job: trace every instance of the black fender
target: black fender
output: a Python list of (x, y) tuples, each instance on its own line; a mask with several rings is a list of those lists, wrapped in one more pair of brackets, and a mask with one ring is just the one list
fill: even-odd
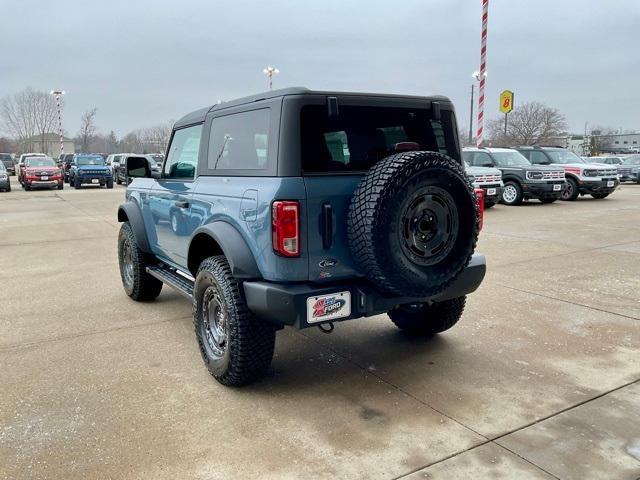
[(144, 252), (151, 253), (151, 250), (147, 235), (141, 210), (138, 204), (132, 201), (128, 201), (118, 206), (118, 215), (117, 213), (118, 222), (123, 222), (128, 221), (134, 232), (139, 248)]
[[(209, 256), (222, 253), (229, 263), (234, 278), (245, 280), (250, 279), (261, 279), (262, 275), (258, 267), (253, 254), (243, 237), (233, 225), (223, 221), (216, 221), (197, 228), (193, 233), (189, 247), (188, 261), (190, 269), (194, 275), (201, 260)], [(216, 245), (207, 245), (203, 240), (204, 235), (213, 239)], [(203, 245), (209, 248), (207, 252), (198, 252), (199, 246)], [(219, 251), (215, 246), (219, 246)]]
[(512, 181), (519, 184), (522, 188), (523, 179), (516, 175), (510, 174), (505, 174), (502, 179), (505, 184), (509, 181)]

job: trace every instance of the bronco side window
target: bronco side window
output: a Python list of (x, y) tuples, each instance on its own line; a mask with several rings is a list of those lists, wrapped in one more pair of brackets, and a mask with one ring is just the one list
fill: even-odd
[(196, 125), (175, 131), (169, 149), (163, 171), (163, 178), (180, 179), (194, 179), (195, 173), (198, 162), (202, 125)]
[(268, 162), (270, 110), (267, 108), (238, 113), (214, 118), (212, 122), (208, 158), (208, 168), (212, 170), (266, 170)]

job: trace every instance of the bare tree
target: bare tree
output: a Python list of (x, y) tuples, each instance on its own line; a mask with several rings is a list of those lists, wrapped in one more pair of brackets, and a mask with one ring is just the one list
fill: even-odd
[(3, 129), (13, 137), (18, 144), (20, 150), (25, 151), (28, 147), (28, 143), (35, 135), (40, 134), (41, 151), (46, 152), (46, 134), (54, 131), (56, 119), (56, 106), (54, 98), (46, 92), (33, 90), (31, 86), (15, 94), (4, 97), (0, 103), (0, 119)]
[(504, 116), (488, 121), (489, 136), (493, 145), (531, 145), (544, 143), (551, 138), (559, 135), (567, 130), (566, 118), (556, 109), (537, 102), (526, 102), (517, 107), (509, 114), (506, 135), (504, 129)]
[(95, 123), (95, 119), (97, 108), (94, 108), (85, 112), (84, 112), (81, 118), (81, 123), (80, 130), (78, 136), (79, 141), (81, 145), (81, 150), (84, 152), (89, 152), (91, 142), (95, 134), (97, 129)]
[(167, 146), (172, 129), (173, 122), (169, 122), (167, 123), (161, 124), (151, 127), (142, 129), (136, 132), (144, 150), (150, 152), (164, 152)]

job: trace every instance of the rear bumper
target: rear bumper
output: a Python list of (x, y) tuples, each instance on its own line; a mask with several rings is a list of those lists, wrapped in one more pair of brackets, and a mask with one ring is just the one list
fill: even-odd
[[(580, 181), (579, 186), (579, 191), (581, 194), (604, 193), (610, 193), (614, 191), (620, 183), (618, 179), (609, 178), (611, 179), (606, 179), (594, 181)], [(607, 186), (611, 184), (610, 182), (614, 182), (612, 186)]]
[[(275, 283), (266, 281), (248, 281), (243, 283), (246, 301), (250, 310), (259, 317), (279, 325), (289, 325), (300, 329), (315, 326), (324, 323), (347, 320), (375, 315), (387, 312), (397, 305), (410, 303), (432, 301), (437, 302), (459, 297), (471, 293), (477, 289), (485, 276), (486, 268), (486, 258), (482, 255), (474, 255), (468, 266), (448, 289), (436, 296), (428, 298), (402, 297), (385, 297), (372, 288), (366, 281), (360, 281), (320, 286), (308, 283), (292, 284)], [(309, 323), (307, 317), (307, 298), (348, 291), (351, 295), (351, 315), (342, 318)]]

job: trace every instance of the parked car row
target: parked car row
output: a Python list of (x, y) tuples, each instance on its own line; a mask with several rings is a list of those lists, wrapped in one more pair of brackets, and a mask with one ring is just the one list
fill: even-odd
[[(585, 160), (569, 150), (555, 147), (521, 146), (512, 148), (463, 148), (463, 155), (468, 175), (476, 188), (485, 189), (485, 208), (489, 208), (499, 201), (507, 205), (518, 205), (528, 199), (537, 199), (544, 203), (552, 203), (560, 199), (568, 201), (574, 200), (581, 195), (590, 195), (597, 199), (607, 198), (624, 181), (632, 181), (640, 183), (640, 155), (620, 159), (620, 165), (616, 161), (617, 157), (592, 157)], [(486, 175), (495, 174), (498, 170), (501, 174), (500, 183), (496, 183), (493, 176), (491, 186), (486, 185)]]

